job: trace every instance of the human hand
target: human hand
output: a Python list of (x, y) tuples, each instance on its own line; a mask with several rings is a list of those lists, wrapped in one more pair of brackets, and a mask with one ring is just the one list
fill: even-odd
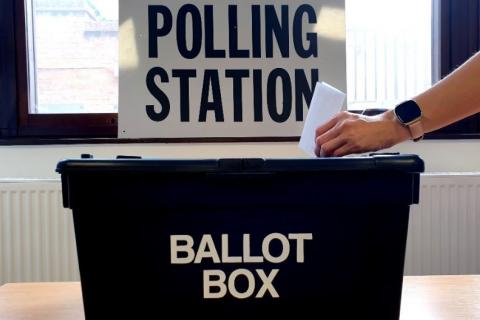
[(383, 114), (375, 116), (367, 116), (344, 112), (338, 114), (325, 124), (316, 129), (316, 147), (315, 152), (318, 157), (339, 157), (356, 153), (372, 152), (391, 147), (396, 144), (411, 138), (409, 130), (397, 121), (392, 110)]

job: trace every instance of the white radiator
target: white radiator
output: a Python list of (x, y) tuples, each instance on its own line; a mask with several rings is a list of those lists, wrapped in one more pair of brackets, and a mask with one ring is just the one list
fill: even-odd
[(11, 282), (65, 281), (79, 279), (72, 216), (62, 205), (61, 184), (57, 181), (19, 181), (14, 182), (0, 182), (0, 284)]
[(480, 173), (473, 174), (429, 174), (423, 175), (421, 181), (420, 204), (412, 207), (410, 218), (405, 273), (411, 275), (480, 274)]
[[(68, 281), (79, 280), (72, 217), (68, 210), (63, 209), (61, 201), (61, 184), (57, 181), (0, 182), (0, 285), (9, 282)], [(422, 175), (421, 196), (421, 204), (412, 207), (411, 214), (405, 271), (409, 275), (438, 274), (480, 274), (480, 174), (450, 175), (428, 175)]]

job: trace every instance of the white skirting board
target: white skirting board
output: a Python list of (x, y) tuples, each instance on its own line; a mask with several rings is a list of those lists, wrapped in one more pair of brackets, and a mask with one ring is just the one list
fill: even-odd
[[(68, 210), (63, 209), (61, 197), (61, 184), (57, 181), (0, 181), (0, 285), (9, 282), (68, 281), (79, 280), (72, 216)], [(427, 174), (422, 176), (421, 183), (420, 205), (412, 206), (405, 266), (405, 275), (451, 274), (480, 274), (480, 174)]]

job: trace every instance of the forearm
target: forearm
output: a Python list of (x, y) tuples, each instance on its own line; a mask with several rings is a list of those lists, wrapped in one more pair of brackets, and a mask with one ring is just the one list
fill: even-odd
[[(393, 109), (380, 115), (371, 117), (344, 112), (339, 114), (316, 130), (316, 154), (320, 156), (342, 156), (354, 153), (363, 153), (385, 149), (412, 138), (409, 128), (397, 120)], [(447, 77), (428, 90), (414, 98), (422, 110), (422, 122), (425, 132), (430, 132), (474, 114), (480, 111), (480, 52)]]
[(480, 111), (480, 53), (477, 54), (454, 72), (428, 90), (414, 98), (421, 108), (423, 114), (422, 121), (425, 132), (430, 132), (455, 122)]

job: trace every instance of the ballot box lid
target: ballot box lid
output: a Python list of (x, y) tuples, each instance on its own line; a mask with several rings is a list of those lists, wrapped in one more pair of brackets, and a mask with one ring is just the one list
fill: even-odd
[(372, 154), (368, 156), (335, 158), (282, 159), (263, 159), (259, 158), (231, 159), (158, 159), (124, 156), (120, 156), (115, 159), (95, 159), (89, 156), (82, 159), (70, 159), (59, 162), (55, 171), (63, 175), (74, 173), (95, 171), (100, 172), (122, 171), (127, 172), (145, 172), (200, 173), (223, 172), (263, 172), (267, 173), (282, 172), (313, 172), (336, 171), (398, 171), (408, 173), (424, 173), (424, 162), (416, 155), (384, 154)]
[(393, 204), (408, 205), (419, 202), (419, 187), (420, 173), (424, 171), (424, 162), (417, 155), (394, 155), (377, 154), (363, 157), (308, 159), (237, 159), (191, 160), (143, 159), (135, 157), (121, 157), (117, 159), (73, 159), (60, 162), (56, 171), (62, 174), (63, 202), (64, 206), (72, 209), (90, 206), (109, 208), (113, 207), (176, 208), (187, 206), (195, 207), (249, 205), (253, 206), (292, 205), (314, 206), (320, 203), (332, 204), (341, 203), (346, 205)]

